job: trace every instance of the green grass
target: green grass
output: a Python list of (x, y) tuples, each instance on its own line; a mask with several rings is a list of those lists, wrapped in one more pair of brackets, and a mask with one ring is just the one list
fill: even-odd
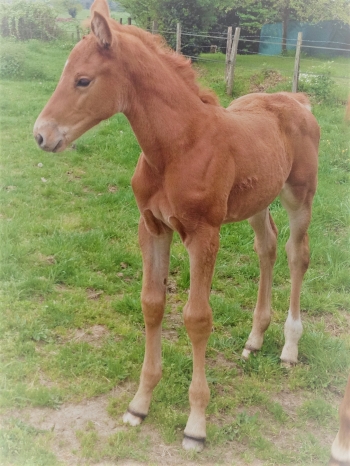
[[(163, 378), (155, 390), (151, 411), (144, 425), (135, 430), (122, 426), (121, 417), (136, 388), (143, 357), (144, 333), (139, 299), (142, 266), (137, 237), (138, 213), (130, 185), (130, 181), (140, 150), (126, 118), (118, 115), (94, 128), (77, 141), (76, 147), (56, 156), (38, 150), (32, 135), (33, 122), (54, 89), (68, 54), (69, 43), (50, 44), (6, 42), (9, 56), (18, 55), (22, 72), (1, 81), (1, 165), (0, 169), (1, 279), (0, 456), (3, 465), (47, 465), (62, 464), (54, 455), (54, 432), (32, 426), (25, 413), (41, 408), (59, 409), (62, 404), (77, 405), (95, 397), (108, 397), (108, 412), (116, 424), (116, 431), (103, 436), (95, 423), (89, 423), (73, 432), (79, 447), (73, 454), (78, 460), (87, 462), (132, 460), (154, 465), (168, 452), (179, 464), (194, 459), (197, 463), (234, 464), (235, 460), (250, 464), (255, 458), (267, 465), (299, 465), (326, 464), (330, 449), (329, 442), (337, 431), (337, 409), (350, 367), (349, 333), (349, 129), (343, 120), (344, 108), (313, 94), (314, 112), (322, 128), (318, 190), (315, 198), (312, 223), (310, 228), (311, 266), (305, 277), (302, 296), (304, 331), (300, 344), (300, 364), (287, 372), (279, 363), (289, 292), (289, 274), (284, 248), (288, 236), (287, 217), (278, 200), (273, 203), (271, 210), (279, 230), (279, 248), (274, 277), (273, 300), (273, 319), (260, 354), (243, 363), (239, 356), (250, 331), (259, 275), (258, 261), (253, 251), (253, 234), (247, 222), (221, 227), (221, 243), (211, 295), (215, 330), (209, 339), (207, 375), (212, 396), (208, 409), (208, 440), (206, 449), (200, 456), (182, 452), (180, 444), (189, 409), (187, 393), (192, 371), (191, 346), (182, 323), (182, 306), (186, 300), (189, 283), (189, 267), (186, 252), (177, 235), (172, 246), (170, 281), (171, 287), (164, 321)], [(234, 96), (249, 92), (253, 85), (265, 83), (272, 70), (285, 77), (266, 90), (290, 89), (289, 58), (238, 56)], [(224, 92), (222, 56), (215, 56), (218, 62), (198, 62), (201, 83), (212, 87), (226, 106), (230, 100)], [(332, 79), (340, 78), (349, 68), (349, 62), (336, 58), (330, 68)], [(304, 59), (311, 71), (324, 66), (325, 60)], [(335, 84), (334, 95), (343, 96), (347, 91), (339, 80)], [(94, 335), (97, 327), (104, 330), (100, 336)]]

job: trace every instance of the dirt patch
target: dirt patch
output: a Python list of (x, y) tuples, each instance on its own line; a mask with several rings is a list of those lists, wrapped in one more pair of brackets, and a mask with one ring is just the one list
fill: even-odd
[(48, 264), (50, 265), (55, 264), (56, 260), (54, 255), (49, 255), (47, 256), (40, 253), (38, 255), (39, 262), (44, 264)]
[[(169, 279), (167, 283), (167, 310), (171, 309), (170, 312), (166, 312), (163, 322), (162, 337), (170, 341), (174, 342), (178, 340), (178, 330), (184, 326), (182, 309), (185, 303), (177, 294), (177, 285), (175, 280)], [(180, 311), (179, 306), (181, 309)]]
[[(124, 396), (127, 392), (128, 399), (135, 390), (135, 385), (126, 384), (123, 388), (119, 388), (106, 395), (101, 396), (75, 404), (71, 403), (65, 403), (59, 409), (39, 408), (11, 409), (1, 416), (0, 422), (10, 418), (17, 419), (39, 430), (52, 433), (52, 439), (47, 448), (51, 450), (62, 464), (68, 466), (80, 466), (90, 464), (97, 466), (104, 466), (121, 465), (125, 466), (148, 465), (161, 466), (166, 465), (170, 466), (177, 465), (188, 466), (221, 464), (228, 465), (244, 466), (247, 464), (237, 459), (232, 463), (235, 454), (231, 448), (219, 454), (214, 461), (205, 458), (205, 451), (201, 458), (192, 461), (184, 456), (180, 441), (175, 445), (166, 445), (157, 429), (148, 424), (144, 426), (138, 434), (140, 438), (150, 441), (151, 447), (149, 451), (150, 461), (142, 462), (132, 460), (104, 461), (96, 463), (85, 460), (80, 456), (81, 446), (77, 435), (77, 431), (86, 432), (93, 427), (101, 442), (106, 440), (112, 435), (131, 428), (123, 425), (119, 418), (119, 413), (115, 419), (108, 414), (108, 407), (111, 397), (124, 402)], [(257, 460), (249, 464), (253, 466), (259, 466), (264, 464)]]
[(286, 81), (286, 78), (281, 75), (278, 71), (272, 70), (263, 70), (263, 79), (261, 82), (261, 74), (257, 74), (253, 75), (250, 79), (251, 84), (250, 88), (250, 92), (255, 93), (264, 92), (282, 82)]
[(324, 328), (324, 331), (333, 336), (338, 338), (343, 336), (348, 337), (350, 334), (350, 312), (344, 311), (339, 311), (336, 315), (332, 314), (323, 314), (320, 316), (311, 316), (306, 312), (302, 312), (302, 319), (306, 322), (312, 324), (313, 327), (319, 325)]
[(96, 300), (100, 298), (102, 296), (103, 292), (104, 291), (97, 290), (90, 288), (89, 287), (86, 291), (87, 295), (87, 298), (91, 300)]
[(30, 425), (38, 429), (52, 432), (53, 438), (51, 447), (53, 452), (61, 462), (67, 465), (73, 466), (79, 464), (79, 458), (72, 452), (80, 450), (80, 444), (76, 436), (76, 431), (86, 429), (87, 423), (92, 423), (100, 437), (107, 437), (115, 433), (118, 429), (114, 420), (107, 415), (108, 396), (103, 396), (101, 397), (84, 401), (78, 404), (63, 404), (59, 410), (47, 408), (27, 408), (20, 410), (12, 410), (7, 413), (7, 417), (17, 418)]
[(71, 341), (76, 342), (85, 342), (90, 344), (96, 347), (101, 347), (105, 339), (109, 334), (109, 330), (105, 326), (101, 325), (95, 325), (86, 329), (79, 329), (75, 330), (74, 335), (70, 339)]

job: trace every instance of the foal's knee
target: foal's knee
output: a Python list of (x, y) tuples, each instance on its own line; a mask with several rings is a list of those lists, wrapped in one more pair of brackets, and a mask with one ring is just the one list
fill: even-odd
[(141, 301), (145, 324), (152, 327), (159, 326), (161, 323), (164, 314), (165, 302), (165, 295), (160, 295), (148, 293), (143, 293), (141, 297)]
[(201, 304), (194, 306), (188, 302), (184, 308), (184, 323), (190, 338), (194, 343), (196, 339), (200, 340), (203, 338), (208, 338), (211, 332), (212, 328), (212, 311), (209, 304)]

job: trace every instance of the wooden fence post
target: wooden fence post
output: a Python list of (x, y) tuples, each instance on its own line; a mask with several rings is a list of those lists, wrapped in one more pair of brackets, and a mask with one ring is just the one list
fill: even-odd
[(228, 66), (229, 60), (232, 44), (232, 27), (228, 27), (227, 38), (226, 52), (226, 56), (225, 65), (226, 63), (225, 70), (225, 80), (227, 83), (228, 73)]
[(176, 51), (177, 53), (181, 53), (181, 23), (177, 23), (176, 41)]
[(122, 24), (123, 22), (123, 18), (120, 18), (119, 23)]
[(153, 21), (152, 24), (152, 34), (157, 34), (158, 30), (158, 26), (157, 21)]
[(79, 26), (76, 27), (77, 33), (77, 40), (79, 43), (80, 39), (80, 31)]
[(228, 65), (228, 71), (227, 86), (226, 91), (227, 95), (232, 95), (233, 87), (234, 73), (234, 69), (237, 53), (239, 39), (240, 33), (240, 28), (236, 27), (231, 49), (230, 54)]
[(132, 23), (132, 18), (130, 17), (128, 17), (128, 25), (131, 25)]
[(295, 59), (294, 67), (294, 71), (292, 87), (292, 92), (296, 94), (298, 87), (299, 72), (300, 64), (300, 56), (302, 40), (302, 32), (299, 32), (298, 34)]

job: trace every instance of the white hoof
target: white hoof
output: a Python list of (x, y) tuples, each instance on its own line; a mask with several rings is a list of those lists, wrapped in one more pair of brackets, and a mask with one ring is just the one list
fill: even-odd
[(141, 424), (143, 420), (142, 418), (133, 414), (128, 411), (123, 415), (123, 421), (125, 424), (129, 424), (132, 426), (137, 426)]
[(192, 438), (185, 436), (183, 440), (182, 445), (183, 449), (187, 451), (194, 451), (198, 453), (202, 451), (204, 448), (205, 439), (198, 439)]
[(290, 361), (282, 360), (281, 361), (281, 366), (288, 370), (289, 370), (297, 364), (298, 363)]
[(245, 347), (242, 353), (242, 358), (246, 360), (248, 360), (251, 353), (251, 350), (250, 350), (246, 348)]

